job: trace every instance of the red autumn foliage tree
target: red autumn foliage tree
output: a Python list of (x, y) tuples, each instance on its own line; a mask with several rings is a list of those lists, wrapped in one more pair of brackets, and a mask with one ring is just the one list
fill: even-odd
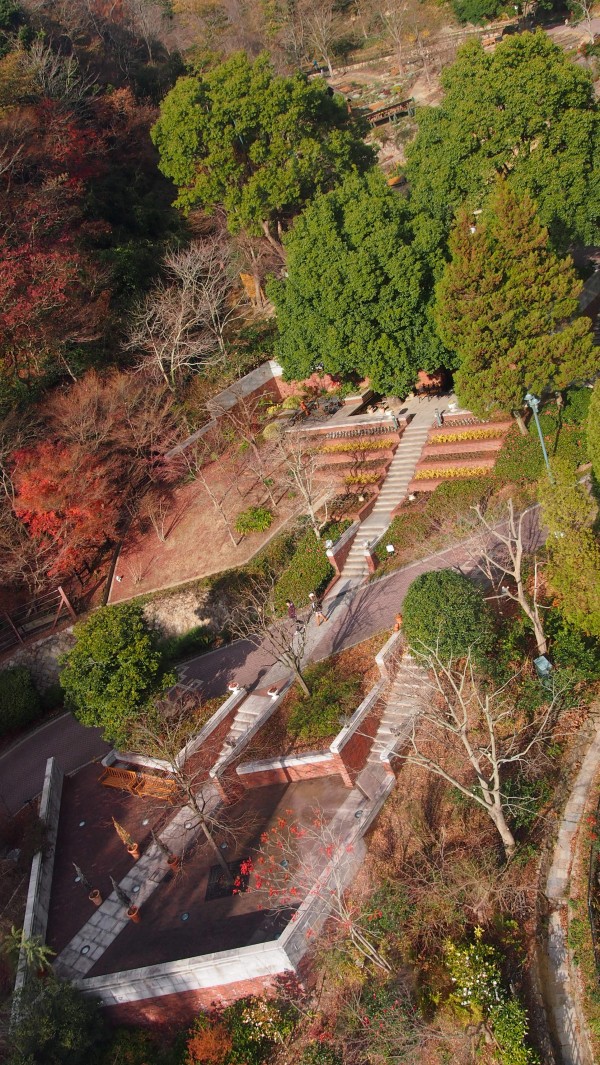
[[(261, 845), (252, 870), (254, 875), (251, 887), (262, 893), (269, 907), (281, 909), (295, 909), (306, 900), (319, 902), (319, 911), (328, 914), (327, 928), (331, 939), (343, 950), (345, 943), (351, 953), (387, 972), (391, 969), (378, 950), (377, 940), (370, 925), (376, 915), (365, 910), (359, 898), (350, 889), (353, 848), (337, 825), (326, 820), (322, 810), (316, 808), (304, 824), (289, 818), (294, 812), (287, 809), (285, 817), (278, 817), (272, 827), (263, 832), (260, 838)], [(306, 931), (307, 938), (315, 933), (310, 925)]]
[(49, 552), (48, 576), (60, 576), (79, 564), (93, 550), (115, 535), (119, 512), (118, 498), (109, 468), (85, 450), (46, 440), (32, 448), (16, 451), (13, 457), (16, 494), (14, 509), (35, 540)]

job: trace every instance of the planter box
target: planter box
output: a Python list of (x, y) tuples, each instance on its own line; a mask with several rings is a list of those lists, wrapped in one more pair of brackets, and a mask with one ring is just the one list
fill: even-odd
[(430, 429), (428, 440), (434, 442), (436, 436), (443, 435), (451, 432), (468, 434), (474, 430), (480, 429), (488, 431), (496, 431), (499, 437), (504, 436), (514, 424), (511, 420), (482, 423), (478, 422), (469, 426), (454, 424), (452, 421), (452, 416), (461, 421), (461, 416), (455, 416), (444, 414), (444, 425), (440, 427), (435, 426)]
[(441, 484), (448, 480), (440, 478), (435, 479), (431, 479), (414, 481), (410, 482), (407, 490), (409, 494), (415, 494), (421, 492), (432, 492)]
[(355, 464), (355, 460), (361, 461), (385, 461), (390, 462), (395, 452), (390, 448), (386, 448), (369, 451), (362, 451), (356, 452), (350, 449), (348, 451), (331, 453), (320, 453), (318, 457), (319, 463), (324, 466), (343, 464)]
[(434, 465), (439, 465), (440, 469), (459, 469), (463, 470), (484, 468), (492, 470), (496, 461), (496, 456), (488, 456), (476, 460), (470, 459), (450, 458), (445, 462), (433, 463), (425, 461), (419, 461), (415, 472), (422, 470), (433, 470)]
[[(459, 441), (448, 443), (436, 444), (433, 439), (424, 448), (422, 452), (422, 457), (431, 456), (450, 456), (460, 454), (473, 454), (483, 452), (495, 452), (500, 450), (503, 445), (503, 439), (495, 439), (472, 441)], [(454, 461), (450, 458), (449, 465)]]

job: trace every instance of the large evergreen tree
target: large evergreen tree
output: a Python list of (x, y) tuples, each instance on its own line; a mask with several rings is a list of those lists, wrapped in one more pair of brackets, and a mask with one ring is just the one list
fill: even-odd
[(301, 73), (286, 77), (276, 75), (268, 55), (262, 54), (252, 62), (244, 52), (235, 54), (205, 75), (181, 77), (161, 105), (160, 116), (150, 134), (160, 154), (160, 169), (178, 187), (177, 205), (187, 210), (196, 206), (224, 205), (232, 232), (244, 228), (254, 233), (267, 232), (269, 222), (281, 223), (299, 211), (317, 192), (331, 187), (351, 167), (365, 168), (373, 163), (373, 151), (363, 142), (360, 128), (348, 113), (343, 97), (330, 94), (326, 83), (319, 78), (309, 82)]
[(600, 379), (595, 383), (587, 416), (586, 433), (587, 453), (591, 461), (594, 474), (597, 482), (600, 483)]
[(574, 236), (586, 243), (598, 242), (600, 232), (600, 114), (590, 74), (573, 63), (542, 31), (507, 37), (490, 55), (478, 41), (469, 41), (460, 51), (456, 62), (441, 75), (445, 94), (441, 105), (418, 111), (419, 133), (407, 150), (412, 209), (421, 221), (435, 222), (434, 238), (443, 239), (450, 228), (454, 214), (465, 201), (472, 210), (481, 207), (481, 199), (496, 174), (505, 174), (516, 191), (528, 191), (539, 205), (541, 223), (548, 225), (553, 243), (565, 248)]
[(145, 620), (141, 607), (133, 602), (98, 609), (85, 621), (75, 626), (76, 645), (64, 658), (60, 681), (65, 694), (66, 703), (83, 725), (103, 728), (104, 737), (119, 748), (128, 745), (132, 727), (140, 715), (146, 713), (153, 700), (175, 682), (176, 676), (165, 671), (156, 636)]
[(441, 339), (458, 354), (459, 368), (455, 375), (455, 387), (462, 403), (481, 417), (496, 411), (508, 413), (521, 408), (526, 391), (540, 392), (547, 388), (562, 388), (575, 379), (588, 377), (596, 371), (598, 362), (587, 317), (576, 317), (581, 286), (569, 257), (561, 258), (549, 247), (548, 233), (537, 217), (535, 205), (527, 194), (519, 197), (504, 179), (500, 179), (475, 227), (469, 210), (461, 210), (450, 239), (451, 258), (436, 289), (435, 317)]
[(427, 264), (413, 244), (405, 200), (390, 190), (378, 170), (363, 176), (351, 174), (339, 188), (317, 198), (300, 216), (286, 238), (288, 278), (270, 285), (268, 291), (277, 309), (279, 336), (276, 351), (288, 377), (304, 378), (320, 364), (327, 372), (345, 374), (355, 371), (370, 378), (376, 388), (404, 396), (414, 383), (418, 369), (435, 370), (444, 360), (444, 351), (429, 318), (427, 300), (431, 285)]

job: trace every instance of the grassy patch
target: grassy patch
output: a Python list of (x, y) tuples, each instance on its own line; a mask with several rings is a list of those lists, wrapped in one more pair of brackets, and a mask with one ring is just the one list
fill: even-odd
[(337, 733), (342, 726), (344, 717), (353, 713), (360, 701), (362, 679), (360, 674), (345, 675), (343, 671), (328, 661), (324, 661), (308, 668), (305, 673), (305, 679), (310, 691), (309, 698), (295, 688), (290, 700), (287, 727), (290, 735), (306, 742), (312, 742), (332, 736)]

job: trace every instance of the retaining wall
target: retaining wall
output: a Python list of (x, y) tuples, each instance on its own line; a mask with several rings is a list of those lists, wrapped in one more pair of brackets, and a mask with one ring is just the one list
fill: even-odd
[(287, 783), (300, 780), (331, 775), (341, 775), (346, 785), (352, 787), (352, 781), (346, 769), (344, 761), (330, 750), (309, 752), (295, 756), (287, 756), (266, 760), (259, 760), (239, 765), (236, 772), (245, 788), (252, 789), (274, 784)]
[[(45, 844), (43, 850), (36, 853), (32, 862), (23, 927), (23, 939), (30, 939), (36, 937), (45, 942), (48, 919), (51, 889), (64, 774), (53, 756), (47, 760), (39, 812), (39, 816), (45, 827)], [(21, 951), (19, 959), (15, 984), (15, 993), (24, 986), (27, 970), (23, 951)]]

